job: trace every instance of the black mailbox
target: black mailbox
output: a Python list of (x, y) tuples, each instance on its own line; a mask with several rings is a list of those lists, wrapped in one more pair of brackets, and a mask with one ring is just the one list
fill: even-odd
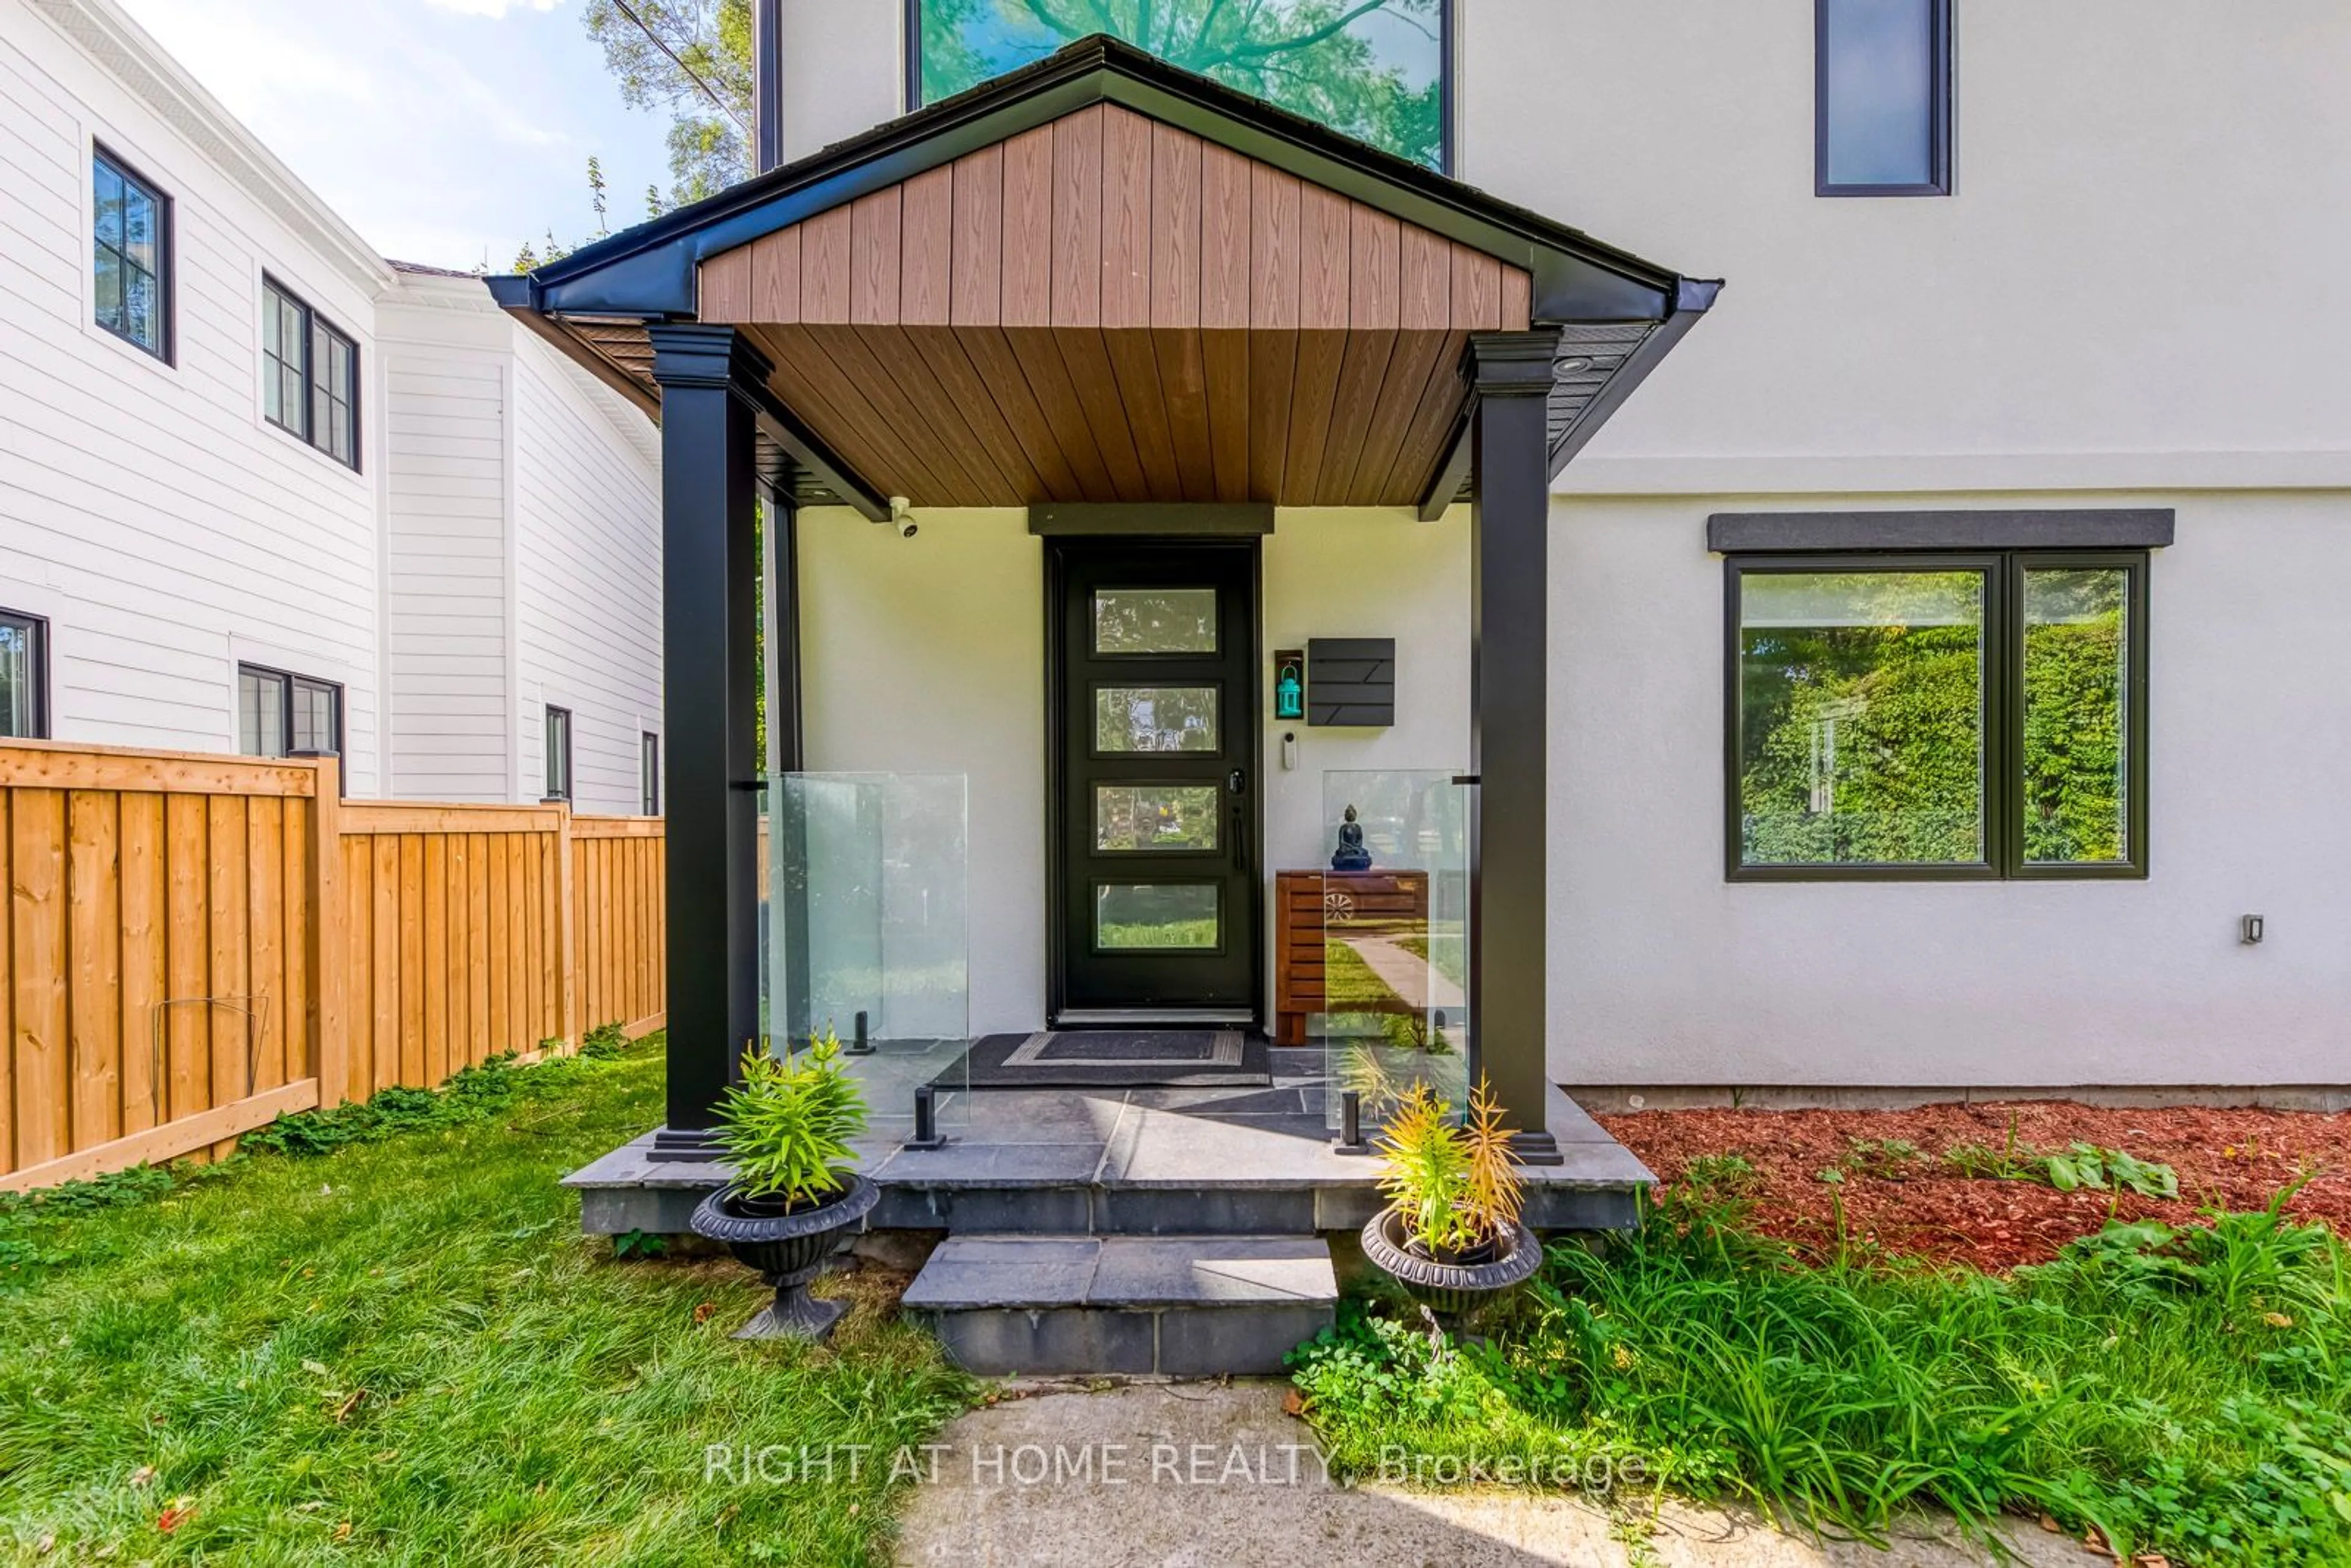
[(1308, 723), (1319, 727), (1389, 727), (1394, 724), (1395, 646), (1394, 639), (1351, 638), (1343, 639), (1309, 639)]

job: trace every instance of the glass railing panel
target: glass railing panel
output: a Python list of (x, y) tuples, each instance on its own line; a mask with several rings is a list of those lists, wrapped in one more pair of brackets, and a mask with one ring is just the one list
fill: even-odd
[(771, 1051), (798, 1051), (829, 1031), (841, 1041), (852, 1071), (864, 1088), (875, 1136), (901, 1142), (914, 1131), (918, 1087), (932, 1089), (932, 1110), (940, 1127), (968, 1121), (968, 1095), (964, 1060), (969, 1042), (967, 779), (960, 774), (796, 772), (775, 777), (768, 789), (762, 1011)]
[(1322, 872), (1323, 1005), (1308, 1021), (1309, 1036), (1322, 1044), (1326, 1068), (1325, 1121), (1334, 1131), (1343, 1127), (1347, 1093), (1357, 1095), (1361, 1127), (1369, 1138), (1416, 1083), (1459, 1110), (1467, 1094), (1469, 791), (1452, 770), (1332, 770), (1323, 775), (1324, 840), (1334, 861)]

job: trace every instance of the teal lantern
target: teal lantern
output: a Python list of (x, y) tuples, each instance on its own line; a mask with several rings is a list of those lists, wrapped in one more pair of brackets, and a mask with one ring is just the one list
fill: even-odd
[(1303, 687), (1299, 665), (1294, 662), (1284, 662), (1280, 667), (1275, 690), (1275, 717), (1281, 720), (1295, 720), (1303, 718)]

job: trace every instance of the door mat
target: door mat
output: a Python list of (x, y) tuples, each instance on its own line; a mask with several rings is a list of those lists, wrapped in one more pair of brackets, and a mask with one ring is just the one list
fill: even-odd
[(1265, 1039), (1234, 1029), (1061, 1030), (985, 1036), (972, 1047), (965, 1061), (971, 1088), (1083, 1088), (1184, 1085), (1218, 1087), (1270, 1086), (1271, 1079)]

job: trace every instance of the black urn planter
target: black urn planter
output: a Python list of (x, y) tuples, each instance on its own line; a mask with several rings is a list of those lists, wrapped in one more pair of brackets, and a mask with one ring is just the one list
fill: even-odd
[(1541, 1245), (1524, 1225), (1512, 1222), (1506, 1248), (1497, 1248), (1489, 1260), (1446, 1262), (1410, 1249), (1404, 1239), (1402, 1216), (1389, 1207), (1366, 1222), (1360, 1238), (1366, 1259), (1401, 1282), (1415, 1298), (1437, 1312), (1460, 1315), (1519, 1286), (1537, 1271), (1542, 1260)]
[(841, 1191), (825, 1203), (791, 1210), (769, 1201), (746, 1197), (731, 1184), (712, 1193), (698, 1205), (690, 1222), (694, 1233), (724, 1243), (737, 1260), (758, 1273), (776, 1292), (776, 1299), (734, 1335), (745, 1339), (794, 1337), (815, 1341), (825, 1339), (847, 1308), (845, 1302), (816, 1301), (808, 1291), (843, 1234), (875, 1207), (880, 1189), (862, 1175), (843, 1171)]

